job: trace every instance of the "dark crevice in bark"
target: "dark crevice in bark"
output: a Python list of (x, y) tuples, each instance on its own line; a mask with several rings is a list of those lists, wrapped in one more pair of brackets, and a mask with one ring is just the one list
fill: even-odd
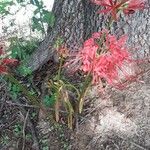
[(88, 39), (91, 35), (94, 32), (98, 32), (101, 28), (102, 24), (103, 16), (102, 16), (97, 13), (100, 8), (89, 1), (83, 0), (84, 16), (84, 40)]

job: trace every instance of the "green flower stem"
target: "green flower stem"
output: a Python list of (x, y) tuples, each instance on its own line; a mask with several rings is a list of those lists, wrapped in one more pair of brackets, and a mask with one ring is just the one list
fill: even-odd
[(77, 94), (79, 100), (80, 94), (79, 90), (73, 85), (71, 84), (67, 84), (64, 86), (69, 87), (75, 90)]
[(114, 22), (113, 18), (111, 17), (108, 22), (108, 24), (107, 29), (110, 30)]
[(61, 74), (61, 70), (63, 63), (63, 58), (61, 56), (59, 67), (57, 78), (58, 82), (60, 79)]
[(92, 80), (90, 73), (88, 73), (88, 75), (86, 77), (82, 90), (80, 94), (79, 100), (78, 103), (78, 109), (79, 113), (81, 113), (83, 108), (84, 100), (86, 94), (91, 84)]

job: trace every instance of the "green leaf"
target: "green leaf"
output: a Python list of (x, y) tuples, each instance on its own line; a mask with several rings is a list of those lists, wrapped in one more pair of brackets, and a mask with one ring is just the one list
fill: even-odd
[(33, 74), (32, 73), (31, 69), (25, 66), (26, 65), (22, 65), (18, 67), (17, 70), (22, 76), (25, 76)]
[(34, 0), (30, 0), (30, 2), (33, 6), (34, 4)]
[(33, 15), (37, 15), (39, 12), (40, 11), (38, 7), (33, 13), (35, 14)]
[(33, 21), (32, 28), (33, 30), (37, 29), (35, 30), (42, 31), (43, 33), (44, 30), (40, 21), (41, 20), (35, 17), (33, 17), (32, 20)]
[(24, 2), (24, 0), (17, 0), (18, 3), (20, 3)]
[(39, 1), (37, 0), (30, 0), (30, 2), (31, 4), (36, 6), (39, 7), (40, 5)]
[(12, 53), (11, 54), (12, 58), (17, 58), (18, 53), (16, 48), (14, 48), (13, 50), (12, 48)]
[(11, 1), (7, 0), (8, 1), (1, 1), (0, 4), (0, 14), (6, 15), (10, 14), (8, 10), (8, 7), (13, 5), (14, 4), (12, 0)]
[(36, 23), (32, 24), (32, 30), (34, 31), (35, 30), (44, 32), (44, 30), (41, 24), (39, 23), (34, 24)]
[(11, 91), (10, 93), (13, 100), (16, 100), (18, 96), (18, 94)]
[(38, 0), (34, 0), (37, 7), (38, 6), (39, 8), (40, 4)]
[(39, 23), (39, 19), (35, 17), (32, 17), (33, 24), (34, 23), (36, 24)]
[(52, 96), (50, 96), (46, 95), (44, 99), (44, 105), (48, 107), (53, 106), (55, 103), (56, 97), (54, 93)]
[(49, 26), (53, 27), (55, 22), (55, 17), (53, 13), (48, 11), (43, 11), (44, 15), (43, 13), (44, 17), (43, 15), (43, 21), (42, 19), (43, 22), (48, 24)]

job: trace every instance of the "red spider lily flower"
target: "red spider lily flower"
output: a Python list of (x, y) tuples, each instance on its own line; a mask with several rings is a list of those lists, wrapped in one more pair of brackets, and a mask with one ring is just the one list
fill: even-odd
[(146, 8), (144, 7), (145, 3), (145, 0), (92, 0), (92, 2), (98, 5), (105, 7), (105, 9), (98, 12), (98, 13), (111, 14), (113, 19), (116, 20), (117, 20), (117, 14), (119, 11), (120, 10), (121, 10), (126, 14), (134, 13), (137, 9), (138, 10)]
[(127, 52), (127, 47), (125, 45), (127, 40), (127, 36), (125, 35), (121, 37), (119, 38), (121, 39), (116, 40), (118, 39), (114, 36), (110, 35), (108, 35), (106, 39), (106, 42), (105, 43), (108, 50), (110, 51), (112, 56), (115, 57), (116, 61), (118, 61), (117, 63), (121, 65), (120, 62), (121, 64), (124, 59), (128, 60), (126, 59), (130, 58), (130, 55), (128, 51)]
[[(104, 30), (99, 38), (101, 38), (101, 36), (105, 34), (105, 40), (103, 41), (103, 45), (107, 51), (106, 53), (98, 56), (95, 61), (93, 65), (93, 71), (92, 69), (93, 79), (93, 84), (95, 81), (95, 83), (99, 82), (99, 79), (104, 78), (109, 84), (113, 84), (118, 80), (119, 82), (120, 78), (118, 73), (118, 69), (123, 66), (124, 63), (127, 62), (129, 63), (131, 61), (130, 57), (130, 53), (129, 53), (127, 48), (125, 44), (126, 44), (127, 36), (123, 36), (119, 39), (116, 38), (116, 36), (110, 34), (109, 35), (107, 30)], [(122, 72), (127, 76), (128, 74), (122, 68)], [(103, 48), (104, 47), (100, 48), (103, 49)]]
[(5, 58), (1, 60), (0, 61), (0, 74), (4, 74), (2, 73), (6, 74), (8, 70), (8, 65), (15, 65), (18, 61), (15, 59), (9, 58)]
[(14, 64), (19, 61), (16, 60), (18, 59), (8, 58), (4, 58), (1, 63), (1, 64), (5, 65), (9, 65)]
[(80, 48), (79, 52), (76, 52), (69, 54), (69, 58), (67, 62), (65, 63), (63, 67), (67, 67), (69, 72), (69, 73), (73, 74), (74, 73), (78, 70), (83, 70), (85, 72), (90, 72), (88, 71), (92, 69), (92, 63), (94, 59), (96, 56), (96, 52), (98, 48), (98, 45), (95, 43), (94, 38), (91, 38), (87, 40), (84, 43), (82, 48)]
[(68, 56), (68, 50), (66, 45), (62, 45), (60, 46), (56, 49), (58, 53), (59, 56), (65, 58)]
[(7, 67), (2, 65), (0, 65), (0, 74), (7, 73)]
[(95, 58), (96, 58), (96, 54), (98, 47), (99, 46), (95, 45), (91, 47), (90, 46), (86, 47), (83, 48), (80, 54), (81, 56), (82, 61), (83, 65), (81, 69), (85, 72), (90, 72), (88, 71), (92, 70), (93, 65), (92, 62), (94, 62)]
[[(123, 36), (117, 40), (116, 36), (109, 34), (107, 30), (103, 30), (103, 31), (96, 33), (94, 33), (90, 39), (86, 40), (84, 44), (83, 43), (83, 47), (76, 56), (74, 60), (72, 59), (70, 64), (72, 63), (77, 64), (78, 68), (79, 69), (86, 73), (90, 73), (92, 75), (92, 79), (93, 79), (92, 83), (95, 84), (99, 83), (102, 79), (106, 80), (107, 82), (108, 83), (114, 86), (119, 86), (119, 82), (121, 83), (122, 78), (120, 76), (120, 70), (124, 76), (129, 79), (130, 74), (124, 68), (124, 64), (128, 63), (128, 64), (132, 62), (130, 53), (129, 53), (127, 48), (125, 44), (126, 44), (127, 36)], [(98, 38), (100, 40), (103, 38), (103, 44), (99, 44)], [(99, 50), (102, 50), (105, 49), (105, 53), (100, 53)], [(105, 34), (105, 38), (102, 37), (104, 37)]]
[(4, 56), (3, 57), (4, 53), (4, 49), (3, 45), (0, 45), (0, 58), (1, 56), (0, 61), (0, 74), (6, 74), (8, 70), (8, 66), (10, 65), (14, 65), (13, 66), (17, 64), (18, 62), (18, 60), (17, 59), (9, 58), (3, 58)]
[(125, 14), (131, 14), (135, 12), (137, 10), (143, 10), (145, 8), (146, 0), (129, 0), (128, 5), (127, 3), (127, 7), (124, 8), (123, 11)]
[(120, 0), (122, 1), (114, 0), (94, 0), (91, 2), (93, 2), (98, 5), (105, 7), (107, 9), (102, 10), (97, 13), (101, 13), (108, 14), (110, 13), (111, 14), (113, 19), (116, 20), (117, 20), (117, 15), (118, 11), (121, 7), (122, 5), (129, 1), (130, 0)]
[(107, 80), (107, 82), (111, 84), (113, 80), (117, 79), (117, 72), (116, 63), (114, 59), (111, 55), (105, 55), (107, 54), (100, 56), (97, 60), (93, 67), (92, 73), (93, 79), (93, 83), (98, 83), (101, 78), (105, 78), (103, 79)]

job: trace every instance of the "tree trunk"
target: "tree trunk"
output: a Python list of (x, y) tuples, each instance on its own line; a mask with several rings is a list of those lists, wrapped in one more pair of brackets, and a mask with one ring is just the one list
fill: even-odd
[[(57, 61), (56, 53), (55, 52), (54, 43), (56, 42), (57, 38), (62, 38), (67, 46), (67, 48), (71, 51), (77, 50), (82, 44), (84, 40), (88, 38), (91, 34), (92, 33), (98, 31), (104, 27), (106, 18), (104, 16), (97, 14), (97, 10), (101, 9), (100, 8), (96, 6), (88, 0), (55, 0), (53, 8), (53, 12), (56, 18), (54, 27), (52, 28), (51, 29), (39, 47), (31, 57), (29, 61), (28, 65), (33, 71), (37, 69), (45, 63), (50, 59)], [(121, 18), (118, 22), (114, 24), (114, 27), (112, 31), (114, 30), (116, 34), (127, 34), (129, 37), (129, 45), (134, 45), (139, 46), (140, 50), (140, 54), (143, 58), (144, 55), (149, 53), (150, 45), (150, 28), (149, 9), (144, 10), (131, 15), (127, 17), (121, 16)], [(148, 0), (148, 5), (150, 4), (150, 0)]]

